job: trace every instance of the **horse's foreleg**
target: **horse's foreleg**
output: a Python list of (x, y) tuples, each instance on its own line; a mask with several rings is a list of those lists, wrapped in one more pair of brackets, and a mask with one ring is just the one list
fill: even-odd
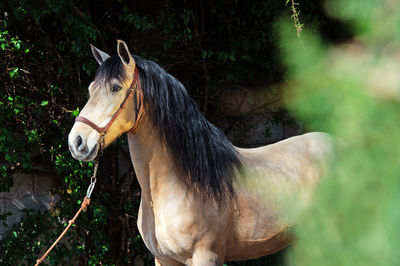
[(192, 260), (190, 265), (193, 266), (218, 266), (223, 264), (223, 258), (221, 258), (215, 253), (209, 250), (196, 250), (193, 254)]

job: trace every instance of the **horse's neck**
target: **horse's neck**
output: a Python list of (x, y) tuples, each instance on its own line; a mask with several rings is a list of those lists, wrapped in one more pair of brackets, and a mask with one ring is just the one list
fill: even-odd
[(142, 195), (152, 203), (154, 195), (158, 193), (169, 183), (177, 182), (178, 177), (175, 174), (173, 164), (164, 145), (160, 141), (158, 136), (147, 118), (143, 118), (140, 125), (135, 133), (128, 135), (129, 147), (131, 157), (137, 177), (137, 178), (142, 190)]

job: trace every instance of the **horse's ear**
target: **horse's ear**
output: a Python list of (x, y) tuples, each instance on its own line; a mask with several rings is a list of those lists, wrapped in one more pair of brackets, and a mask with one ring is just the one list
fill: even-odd
[(117, 40), (117, 51), (118, 55), (123, 63), (126, 65), (133, 66), (135, 66), (135, 63), (133, 58), (125, 42), (121, 40)]
[(99, 64), (100, 65), (107, 59), (110, 57), (108, 54), (102, 51), (91, 44), (90, 44), (92, 52), (93, 55), (96, 60)]

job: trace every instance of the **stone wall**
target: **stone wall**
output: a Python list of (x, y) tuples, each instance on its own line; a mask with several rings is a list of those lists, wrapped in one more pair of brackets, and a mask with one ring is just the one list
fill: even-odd
[(259, 87), (250, 89), (241, 87), (225, 89), (220, 96), (218, 102), (219, 102), (217, 112), (221, 117), (216, 124), (218, 127), (222, 128), (229, 138), (236, 144), (243, 147), (255, 147), (273, 143), (299, 134), (303, 131), (303, 127), (302, 123), (289, 114), (287, 110), (283, 107), (284, 105), (282, 91), (286, 84), (279, 84), (269, 87)]
[(4, 238), (8, 234), (11, 229), (13, 224), (19, 222), (24, 215), (24, 210), (31, 209), (42, 211), (46, 211), (59, 199), (51, 194), (51, 190), (54, 189), (54, 178), (50, 175), (15, 173), (13, 177), (14, 184), (11, 188), (9, 192), (0, 192), (0, 207), (2, 213), (11, 213), (11, 215), (6, 217), (6, 225), (0, 224), (0, 240)]

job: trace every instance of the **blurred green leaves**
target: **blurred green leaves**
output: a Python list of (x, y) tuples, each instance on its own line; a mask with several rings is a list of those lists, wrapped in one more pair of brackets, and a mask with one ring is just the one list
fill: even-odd
[(400, 51), (398, 27), (400, 4), (394, 1), (355, 1), (327, 1), (327, 8), (332, 15), (349, 21), (356, 31), (356, 36), (353, 41), (337, 46), (327, 46), (315, 34), (305, 31), (302, 38), (306, 48), (303, 49), (287, 24), (281, 25), (281, 43), (284, 48), (285, 60), (289, 70), (291, 88), (287, 93), (286, 99), (289, 105), (305, 123), (307, 129), (329, 132), (341, 138), (346, 143), (337, 152), (329, 177), (321, 182), (316, 192), (313, 206), (295, 230), (298, 240), (291, 254), (291, 265), (363, 265), (400, 265), (400, 255), (398, 251), (400, 244), (400, 217), (399, 213), (400, 197), (400, 125), (400, 66), (399, 55)]

